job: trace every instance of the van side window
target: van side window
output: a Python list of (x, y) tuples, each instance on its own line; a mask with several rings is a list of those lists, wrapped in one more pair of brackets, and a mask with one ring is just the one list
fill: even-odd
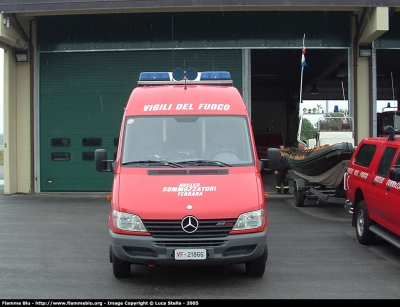
[(357, 155), (354, 160), (354, 163), (363, 166), (368, 167), (370, 164), (372, 160), (376, 150), (376, 145), (366, 144), (364, 144), (360, 149), (357, 154)]
[(397, 149), (395, 148), (388, 148), (390, 147), (386, 148), (381, 158), (377, 172), (377, 174), (381, 175), (382, 176), (388, 177), (390, 166)]

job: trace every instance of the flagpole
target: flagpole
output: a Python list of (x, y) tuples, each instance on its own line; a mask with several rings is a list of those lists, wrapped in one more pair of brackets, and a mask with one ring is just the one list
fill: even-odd
[(299, 122), (299, 126), (297, 134), (297, 141), (302, 144), (305, 145), (307, 145), (305, 143), (301, 141), (300, 130), (301, 132), (302, 122), (302, 116), (300, 115), (302, 111), (300, 106), (302, 102), (302, 97), (303, 79), (303, 72), (304, 68), (307, 64), (306, 65), (305, 55), (306, 51), (305, 46), (305, 35), (304, 33), (303, 40), (303, 45), (301, 61), (301, 74), (300, 91), (299, 110), (299, 115), (300, 119)]
[(302, 67), (301, 72), (300, 92), (300, 101), (298, 102), (302, 103), (302, 97), (303, 79), (303, 74), (304, 66), (306, 66), (307, 65), (305, 61), (305, 51), (306, 53), (305, 44), (305, 35), (304, 33), (303, 40), (303, 47), (302, 51), (301, 66)]

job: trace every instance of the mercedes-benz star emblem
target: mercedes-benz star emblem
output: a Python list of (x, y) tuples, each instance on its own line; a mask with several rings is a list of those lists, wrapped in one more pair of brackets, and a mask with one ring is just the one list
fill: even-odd
[(195, 232), (198, 228), (199, 224), (198, 220), (193, 216), (187, 216), (183, 218), (181, 224), (182, 229), (187, 233), (191, 233)]

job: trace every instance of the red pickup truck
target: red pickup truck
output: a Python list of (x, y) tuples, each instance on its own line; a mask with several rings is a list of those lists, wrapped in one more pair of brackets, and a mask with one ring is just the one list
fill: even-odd
[(393, 128), (389, 127), (389, 136), (365, 138), (358, 145), (348, 165), (347, 171), (344, 176), (344, 186), (348, 200), (346, 201), (345, 208), (348, 212), (352, 214), (352, 225), (356, 230), (356, 235), (360, 244), (366, 245), (370, 245), (374, 243), (377, 235), (400, 249), (400, 136), (394, 134)]

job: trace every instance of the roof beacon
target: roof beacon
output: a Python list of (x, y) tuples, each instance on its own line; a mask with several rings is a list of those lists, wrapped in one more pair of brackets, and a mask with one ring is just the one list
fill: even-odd
[(211, 71), (199, 72), (194, 68), (188, 68), (186, 71), (181, 68), (177, 68), (170, 72), (141, 72), (139, 78), (138, 85), (145, 85), (168, 84), (180, 84), (184, 83), (193, 84), (207, 84), (228, 85), (232, 85), (233, 83), (230, 72), (226, 71)]

